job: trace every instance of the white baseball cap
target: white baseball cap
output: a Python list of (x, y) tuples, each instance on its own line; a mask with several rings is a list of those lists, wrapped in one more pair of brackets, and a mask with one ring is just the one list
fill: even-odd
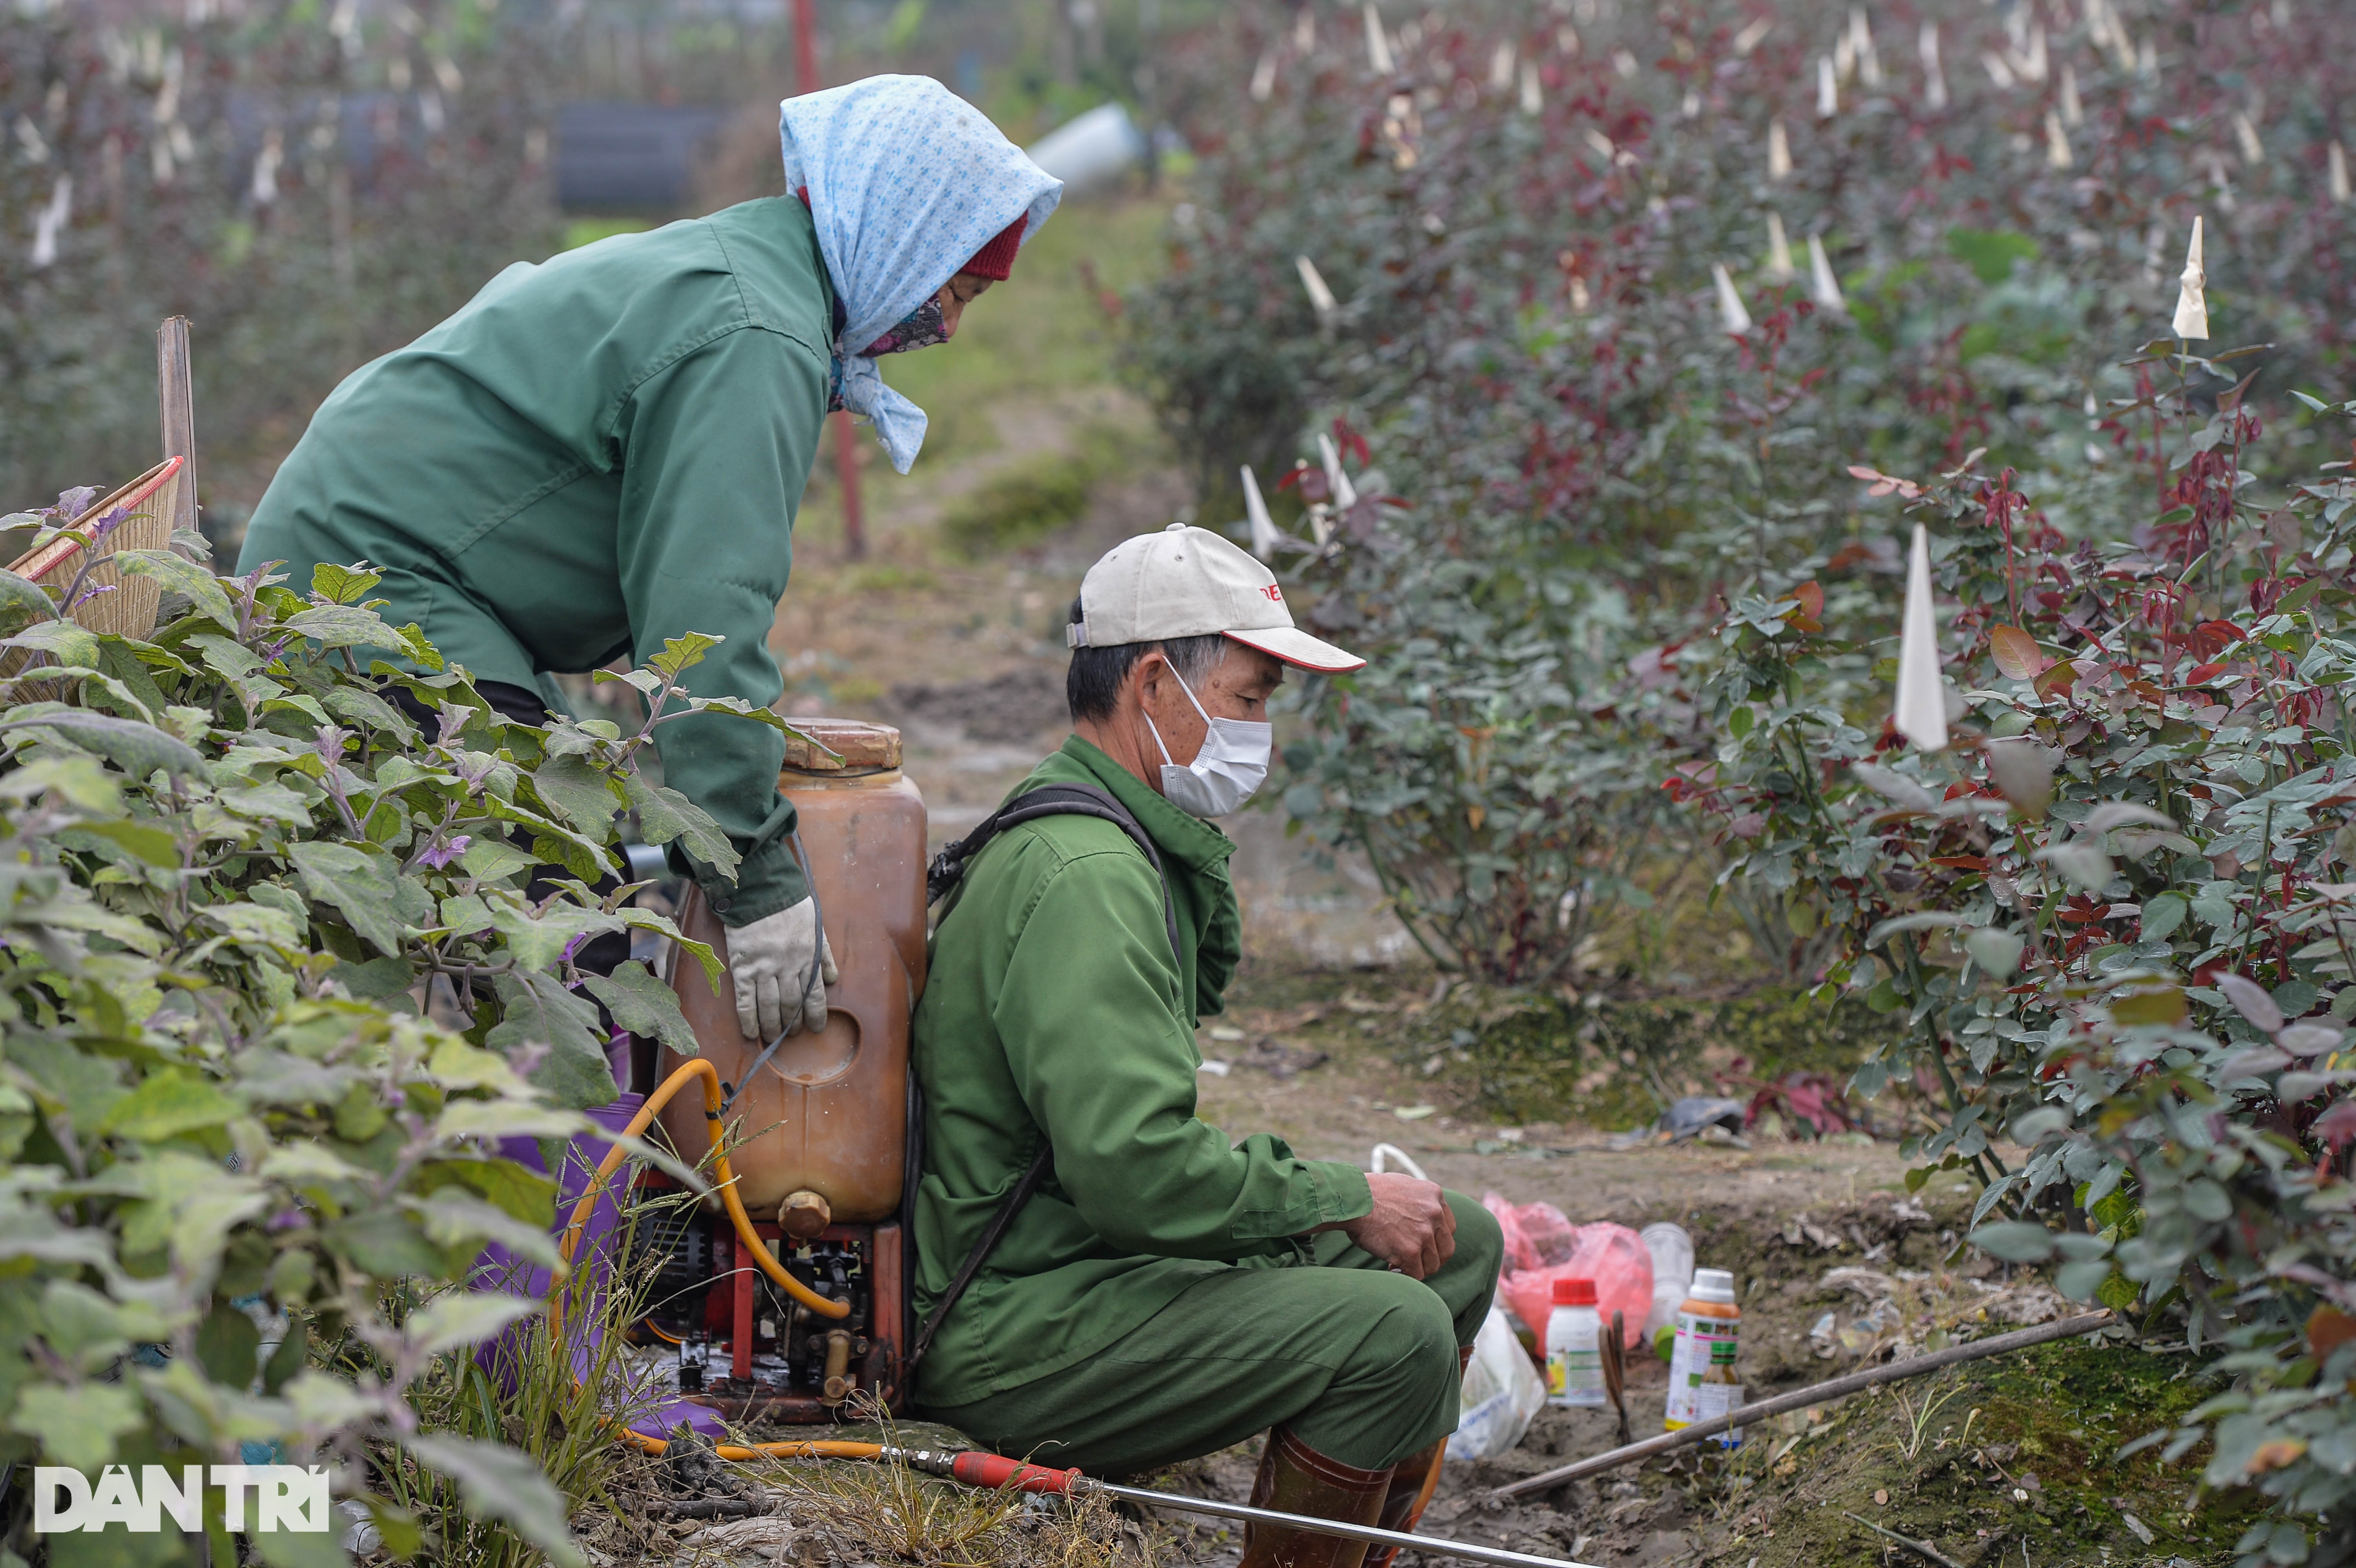
[(1218, 534), (1174, 521), (1161, 532), (1132, 537), (1108, 552), (1087, 573), (1080, 591), (1082, 619), (1066, 626), (1067, 645), (1098, 647), (1220, 634), (1298, 667), (1333, 674), (1361, 668), (1366, 661), (1296, 628), (1275, 575), (1248, 552)]

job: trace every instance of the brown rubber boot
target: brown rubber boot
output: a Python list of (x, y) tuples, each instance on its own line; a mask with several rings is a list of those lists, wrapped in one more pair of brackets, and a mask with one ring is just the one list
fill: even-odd
[[(1448, 1439), (1443, 1438), (1397, 1464), (1376, 1522), (1385, 1529), (1412, 1533), (1436, 1491)], [(1399, 1549), (1392, 1546), (1371, 1545), (1361, 1568), (1389, 1568)], [(1472, 1347), (1461, 1347), (1460, 1351), (1460, 1380), (1472, 1357)]]
[[(1250, 1506), (1364, 1525), (1376, 1523), (1394, 1476), (1394, 1467), (1366, 1471), (1316, 1453), (1284, 1427), (1271, 1431), (1250, 1497)], [(1239, 1568), (1359, 1568), (1368, 1550), (1366, 1542), (1255, 1523), (1247, 1526), (1245, 1552)]]

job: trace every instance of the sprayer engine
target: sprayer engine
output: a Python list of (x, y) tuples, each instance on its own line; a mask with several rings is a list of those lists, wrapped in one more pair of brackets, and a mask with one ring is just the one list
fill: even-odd
[[(741, 1033), (730, 976), (712, 979), (696, 961), (674, 958), (669, 978), (702, 1056), (718, 1072), (728, 1098), (722, 1136), (752, 1232), (789, 1275), (826, 1302), (849, 1305), (839, 1318), (796, 1300), (752, 1262), (736, 1224), (713, 1209), (685, 1204), (678, 1191), (643, 1212), (677, 1215), (676, 1221), (642, 1224), (637, 1234), (658, 1280), (648, 1328), (678, 1347), (680, 1392), (738, 1417), (814, 1423), (835, 1419), (858, 1394), (894, 1401), (908, 1333), (907, 1205), (919, 1163), (909, 1052), (911, 1018), (926, 976), (927, 824), (921, 795), (901, 773), (900, 734), (891, 728), (833, 719), (794, 719), (778, 786), (798, 809), (799, 851), (840, 974), (827, 988), (827, 1024), (767, 1042)], [(727, 962), (729, 930), (698, 889), (687, 889), (675, 916), (681, 933)], [(674, 1150), (701, 1152), (712, 1139), (702, 1107), (682, 1098), (669, 1103), (661, 1124)], [(649, 1086), (685, 1058), (650, 1051), (644, 1071)], [(650, 1172), (639, 1179), (642, 1194), (670, 1186)]]

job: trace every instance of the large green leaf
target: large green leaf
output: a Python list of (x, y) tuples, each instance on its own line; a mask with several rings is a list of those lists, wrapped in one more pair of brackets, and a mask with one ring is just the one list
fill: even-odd
[(627, 804), (608, 776), (586, 758), (576, 754), (553, 757), (532, 773), (533, 787), (544, 801), (581, 829), (601, 840), (609, 836), (613, 816)]
[(583, 985), (602, 1003), (619, 1026), (639, 1035), (659, 1039), (666, 1047), (685, 1057), (700, 1054), (699, 1042), (681, 1014), (675, 993), (638, 961), (622, 963), (610, 976), (584, 976)]
[(544, 970), (557, 964), (576, 939), (619, 930), (624, 924), (618, 916), (559, 899), (536, 918), (509, 895), (490, 910), (491, 923), (506, 937), (511, 955), (519, 968), (530, 971)]
[(381, 574), (363, 566), (349, 568), (321, 561), (314, 567), (310, 587), (314, 594), (336, 604), (359, 604), (381, 580)]
[(0, 570), (0, 635), (13, 635), (30, 623), (56, 618), (57, 611), (48, 595), (36, 584), (12, 571)]
[(327, 647), (384, 647), (398, 642), (397, 633), (373, 612), (352, 605), (334, 604), (313, 607), (285, 620), (284, 629), (320, 643)]
[(416, 1183), (419, 1189), (431, 1193), (444, 1182), (461, 1184), (477, 1193), (519, 1222), (545, 1231), (552, 1222), (557, 1185), (553, 1179), (512, 1160), (491, 1158), (446, 1158), (422, 1167)]
[(90, 1473), (113, 1459), (118, 1439), (142, 1427), (145, 1419), (138, 1395), (120, 1384), (87, 1383), (74, 1388), (38, 1382), (23, 1389), (9, 1420), (14, 1430), (39, 1440), (44, 1458)]
[(617, 1093), (595, 1008), (552, 976), (512, 971), (497, 976), (493, 985), (502, 1007), (502, 1018), (485, 1039), (490, 1048), (510, 1056), (528, 1042), (547, 1048), (544, 1055), (529, 1078), (552, 1104), (568, 1109), (588, 1109), (610, 1104)]
[(439, 1296), (409, 1317), (403, 1327), (403, 1336), (418, 1350), (429, 1355), (479, 1343), (497, 1337), (513, 1322), (540, 1311), (541, 1303), (505, 1294), (458, 1290)]
[(626, 776), (625, 786), (630, 804), (637, 812), (646, 842), (665, 846), (676, 840), (688, 853), (724, 876), (733, 876), (742, 859), (713, 818), (674, 789), (652, 784), (634, 771)]
[(380, 1279), (392, 1280), (406, 1275), (438, 1277), (445, 1264), (443, 1252), (429, 1242), (417, 1223), (399, 1209), (384, 1206), (363, 1209), (321, 1227), (322, 1241), (333, 1251), (348, 1257), (363, 1271)]
[(165, 587), (187, 596), (198, 611), (234, 636), (239, 630), (238, 616), (221, 581), (202, 566), (171, 550), (122, 549), (113, 556), (120, 571), (127, 575), (148, 576), (158, 580)]
[(359, 935), (388, 955), (400, 955), (403, 938), (396, 910), (395, 877), (390, 865), (380, 858), (347, 845), (317, 841), (294, 844), (287, 850), (312, 897), (337, 910)]
[(0, 731), (26, 729), (44, 729), (113, 762), (135, 777), (143, 779), (158, 769), (179, 777), (206, 777), (208, 772), (199, 754), (187, 743), (151, 724), (57, 705), (39, 704), (0, 721)]
[(195, 1071), (173, 1066), (152, 1074), (133, 1092), (115, 1103), (105, 1117), (105, 1128), (144, 1142), (157, 1142), (204, 1127), (220, 1125), (242, 1114), (243, 1106)]

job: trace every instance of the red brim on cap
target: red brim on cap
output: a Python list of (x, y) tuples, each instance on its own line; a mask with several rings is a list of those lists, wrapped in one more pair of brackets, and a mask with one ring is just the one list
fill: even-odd
[(1291, 626), (1241, 631), (1230, 630), (1223, 634), (1229, 638), (1274, 656), (1286, 664), (1321, 673), (1344, 673), (1362, 668), (1367, 661)]

